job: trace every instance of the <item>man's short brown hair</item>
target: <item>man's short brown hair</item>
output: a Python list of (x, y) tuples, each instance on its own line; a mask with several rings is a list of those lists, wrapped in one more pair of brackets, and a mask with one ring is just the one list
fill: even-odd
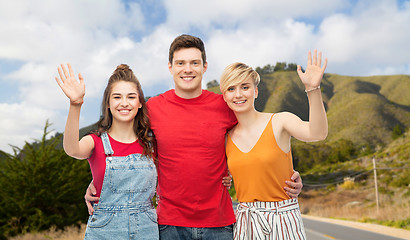
[(180, 49), (187, 48), (196, 48), (200, 50), (201, 52), (203, 63), (204, 65), (206, 62), (206, 58), (205, 47), (203, 42), (200, 38), (185, 34), (184, 34), (175, 38), (173, 42), (171, 43), (169, 51), (169, 62), (172, 66), (173, 56), (174, 58), (174, 52)]

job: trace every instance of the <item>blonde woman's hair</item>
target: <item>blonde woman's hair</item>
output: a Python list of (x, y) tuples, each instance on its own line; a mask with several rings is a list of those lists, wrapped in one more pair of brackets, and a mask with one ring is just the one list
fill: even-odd
[(220, 83), (220, 89), (222, 93), (223, 93), (228, 90), (229, 87), (242, 83), (249, 79), (251, 79), (256, 87), (257, 87), (260, 81), (260, 77), (258, 73), (251, 67), (243, 63), (236, 62), (236, 63), (231, 64), (226, 67), (221, 76)]

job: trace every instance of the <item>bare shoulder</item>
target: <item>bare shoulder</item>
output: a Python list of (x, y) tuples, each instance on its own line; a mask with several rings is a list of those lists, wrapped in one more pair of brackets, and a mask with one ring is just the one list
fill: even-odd
[(279, 123), (285, 121), (286, 121), (287, 118), (289, 118), (290, 112), (277, 112), (279, 113), (275, 113), (272, 118), (272, 122), (276, 122)]
[(233, 135), (235, 135), (235, 131), (237, 126), (236, 124), (232, 129), (230, 129), (226, 135), (227, 138), (228, 135), (232, 138)]
[(82, 137), (79, 144), (80, 144), (81, 157), (79, 158), (87, 158), (90, 156), (94, 149), (95, 145), (94, 140), (91, 135), (87, 135), (83, 137)]
[(260, 115), (261, 116), (264, 118), (271, 118), (274, 114), (275, 116), (275, 113), (271, 113), (261, 112)]
[(257, 126), (262, 129), (265, 129), (266, 125), (270, 122), (271, 118), (275, 115), (274, 113), (270, 113), (260, 112), (258, 116), (256, 123), (255, 121), (255, 126)]
[(84, 135), (86, 136), (82, 137), (80, 141), (84, 142), (91, 143), (94, 145), (94, 141), (91, 135), (92, 134), (87, 134), (89, 135)]
[(281, 122), (288, 121), (296, 118), (298, 117), (294, 114), (289, 112), (279, 112), (275, 114), (274, 115), (272, 119), (276, 121)]
[(276, 131), (280, 132), (284, 129), (288, 127), (285, 126), (290, 126), (288, 125), (297, 122), (301, 121), (300, 120), (295, 114), (288, 112), (277, 112), (272, 118), (272, 125), (273, 129), (276, 129)]
[(276, 130), (280, 128), (281, 128), (283, 122), (285, 118), (284, 115), (285, 112), (277, 112), (279, 113), (274, 113), (272, 117), (272, 126), (274, 130)]

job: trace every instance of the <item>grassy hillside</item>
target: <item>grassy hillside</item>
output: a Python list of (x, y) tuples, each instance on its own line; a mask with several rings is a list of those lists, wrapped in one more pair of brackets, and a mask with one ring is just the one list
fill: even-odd
[[(327, 101), (327, 109), (329, 124), (329, 139), (330, 141), (342, 138), (347, 139), (359, 144), (369, 143), (374, 146), (391, 142), (391, 133), (396, 124), (406, 129), (410, 124), (410, 95), (403, 92), (410, 89), (410, 76), (357, 77), (348, 77), (344, 76), (327, 74), (326, 78), (333, 87), (333, 91), (331, 92)], [(397, 98), (396, 95), (402, 95)]]
[[(365, 222), (369, 222), (406, 229), (410, 229), (410, 214), (404, 209), (409, 209), (410, 205), (410, 130), (401, 137), (394, 140), (384, 147), (370, 155), (332, 164), (319, 164), (302, 174), (304, 185), (304, 189), (301, 194), (299, 200), (301, 204), (301, 211), (306, 214), (319, 216), (355, 220)], [(372, 159), (374, 158), (376, 162), (380, 208), (379, 212), (377, 211)]]

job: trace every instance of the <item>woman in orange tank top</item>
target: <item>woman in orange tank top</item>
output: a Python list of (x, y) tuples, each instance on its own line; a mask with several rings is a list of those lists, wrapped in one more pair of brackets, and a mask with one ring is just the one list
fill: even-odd
[(236, 212), (237, 221), (234, 230), (234, 239), (306, 239), (305, 233), (297, 199), (293, 199), (288, 195), (283, 186), (285, 182), (290, 180), (293, 170), (290, 141), (292, 136), (299, 140), (307, 142), (324, 140), (328, 132), (328, 124), (320, 89), (320, 85), (327, 63), (327, 58), (321, 67), (322, 55), (315, 50), (313, 56), (309, 50), (307, 67), (304, 73), (298, 64), (297, 72), (304, 86), (309, 102), (309, 121), (303, 121), (297, 116), (289, 112), (271, 113), (262, 113), (255, 110), (254, 101), (258, 94), (259, 74), (250, 67), (242, 63), (235, 63), (228, 66), (224, 71), (221, 77), (220, 86), (224, 99), (236, 115), (238, 123), (228, 134), (226, 140), (226, 150), (228, 165), (234, 181), (238, 199), (240, 203)]

